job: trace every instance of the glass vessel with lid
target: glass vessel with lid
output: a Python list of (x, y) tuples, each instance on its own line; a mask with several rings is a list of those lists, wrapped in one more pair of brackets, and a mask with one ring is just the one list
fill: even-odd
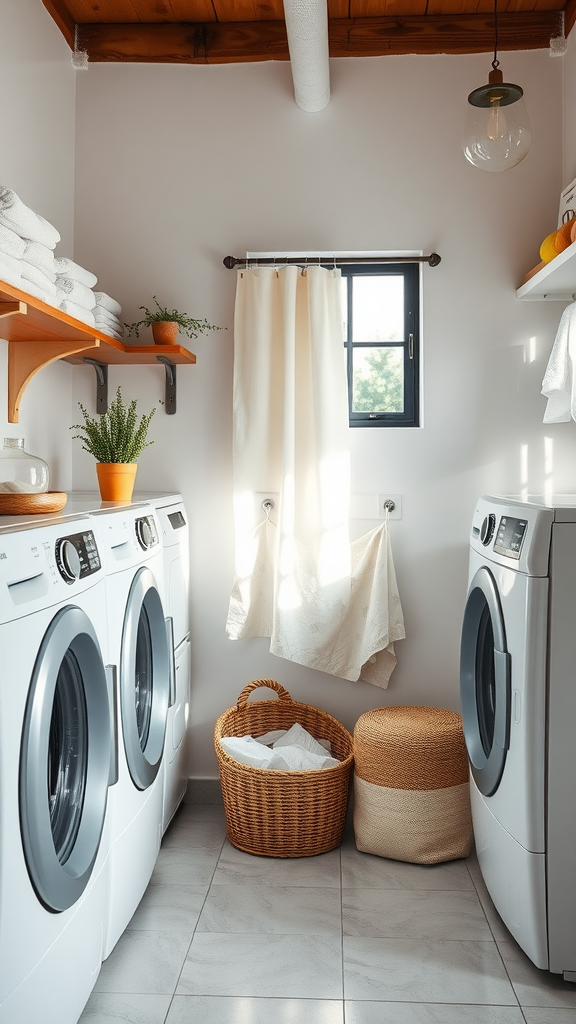
[(0, 451), (0, 493), (25, 493), (29, 494), (47, 492), (49, 484), (49, 472), (47, 464), (40, 458), (30, 454), (24, 450), (24, 438), (4, 438), (3, 447)]

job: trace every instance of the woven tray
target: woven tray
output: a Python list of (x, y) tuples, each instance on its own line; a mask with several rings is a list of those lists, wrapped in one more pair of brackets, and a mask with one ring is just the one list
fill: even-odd
[[(344, 726), (326, 712), (310, 705), (294, 701), (281, 684), (268, 678), (250, 682), (241, 692), (236, 705), (222, 714), (216, 722), (214, 740), (219, 768), (229, 840), (235, 847), (253, 854), (285, 858), (317, 855), (335, 848), (341, 843), (344, 830), (353, 757), (352, 736)], [(220, 742), (223, 736), (261, 735), (269, 731), (290, 728), (297, 721), (317, 739), (330, 739), (333, 755), (341, 763), (330, 768), (308, 771), (283, 771), (263, 769), (241, 764), (225, 752)], [(249, 695), (262, 686), (276, 691), (279, 699), (248, 703)]]
[(64, 507), (67, 501), (67, 492), (55, 492), (27, 493), (0, 493), (0, 515), (15, 515), (36, 514), (46, 512), (58, 512)]

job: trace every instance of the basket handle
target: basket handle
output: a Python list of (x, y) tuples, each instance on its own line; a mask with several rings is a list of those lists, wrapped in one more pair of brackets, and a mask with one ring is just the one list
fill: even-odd
[(255, 690), (262, 687), (267, 687), (277, 692), (278, 696), (281, 701), (292, 701), (290, 694), (281, 684), (274, 680), (270, 679), (259, 679), (251, 682), (246, 685), (241, 692), (237, 700), (237, 711), (245, 710), (250, 694)]

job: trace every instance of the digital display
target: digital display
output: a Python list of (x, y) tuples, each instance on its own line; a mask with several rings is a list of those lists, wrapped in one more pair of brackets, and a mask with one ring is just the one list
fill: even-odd
[(499, 524), (498, 529), (494, 543), (494, 550), (508, 557), (519, 559), (527, 525), (527, 520), (519, 519), (508, 516), (502, 516)]
[(181, 511), (180, 510), (168, 514), (168, 519), (173, 528), (177, 529), (181, 528), (186, 525), (185, 519)]

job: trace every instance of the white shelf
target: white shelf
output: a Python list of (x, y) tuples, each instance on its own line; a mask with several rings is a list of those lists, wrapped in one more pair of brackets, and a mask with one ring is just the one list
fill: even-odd
[(570, 302), (576, 297), (576, 242), (571, 245), (519, 287), (516, 292), (517, 298), (522, 300), (537, 301), (546, 300)]

